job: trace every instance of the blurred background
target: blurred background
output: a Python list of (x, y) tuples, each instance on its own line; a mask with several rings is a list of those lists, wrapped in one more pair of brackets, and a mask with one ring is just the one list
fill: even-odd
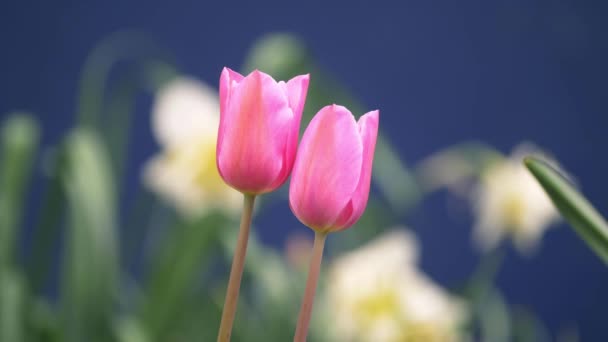
[[(498, 152), (507, 156), (523, 142), (530, 142), (558, 161), (600, 211), (606, 212), (608, 161), (604, 156), (608, 78), (607, 3), (599, 1), (470, 1), (390, 2), (292, 3), (273, 1), (262, 3), (204, 2), (200, 1), (144, 2), (104, 1), (5, 2), (0, 5), (0, 113), (3, 123), (16, 111), (30, 113), (38, 128), (39, 147), (31, 158), (31, 175), (25, 183), (22, 221), (15, 241), (15, 262), (27, 275), (17, 283), (41, 276), (32, 265), (45, 260), (45, 280), (38, 286), (26, 286), (32, 297), (45, 297), (43, 309), (34, 304), (37, 322), (72, 295), (82, 299), (89, 294), (62, 286), (92, 269), (90, 264), (73, 267), (78, 271), (65, 273), (66, 257), (80, 252), (69, 241), (78, 241), (78, 233), (66, 233), (65, 227), (78, 222), (90, 227), (84, 213), (95, 212), (114, 226), (119, 239), (104, 236), (121, 250), (120, 275), (119, 317), (139, 317), (138, 300), (144, 291), (133, 284), (150, 278), (145, 249), (167, 240), (165, 228), (144, 228), (142, 224), (167, 227), (181, 215), (147, 189), (142, 180), (144, 165), (164, 147), (153, 132), (152, 115), (157, 90), (178, 73), (216, 87), (223, 66), (246, 72), (256, 67), (282, 80), (310, 71), (311, 83), (306, 110), (311, 113), (332, 102), (348, 104), (356, 116), (380, 108), (384, 157), (375, 160), (388, 166), (373, 187), (379, 201), (370, 203), (368, 220), (353, 229), (361, 230), (372, 224), (374, 234), (345, 235), (344, 251), (360, 246), (382, 229), (404, 225), (418, 237), (421, 270), (442, 287), (459, 292), (488, 260), (500, 264), (491, 281), (511, 312), (526, 311), (548, 340), (607, 341), (608, 273), (601, 262), (562, 221), (552, 226), (532, 252), (522, 253), (507, 240), (488, 253), (477, 247), (472, 236), (477, 214), (460, 185), (421, 190), (425, 185), (408, 178), (446, 147), (481, 171), (479, 157)], [(255, 221), (260, 245), (281, 252), (297, 232), (309, 238), (312, 234), (291, 215), (283, 190), (262, 203)], [(90, 208), (77, 208), (85, 195), (63, 178), (54, 181), (53, 170), (99, 157), (96, 148), (108, 149), (108, 159), (91, 163), (85, 170), (67, 168), (67, 177), (87, 190), (98, 179), (105, 177), (112, 186), (107, 196), (117, 203), (109, 210), (96, 194)], [(174, 340), (149, 333), (127, 318), (118, 335), (153, 340)], [(204, 271), (221, 279), (227, 275), (224, 263), (209, 262)], [(69, 340), (52, 318), (47, 339)], [(101, 133), (98, 141), (74, 129), (83, 125)], [(95, 163), (113, 164), (105, 175)], [(340, 235), (331, 236), (330, 245), (340, 246)], [(209, 322), (210, 340), (214, 338), (216, 325)], [(223, 223), (222, 230), (236, 228), (236, 224)], [(439, 167), (450, 174), (452, 163)], [(0, 166), (6, 176), (7, 157)], [(161, 272), (156, 277), (177, 279)], [(29, 258), (43, 248), (46, 254)], [(186, 282), (199, 285), (197, 276)], [(165, 310), (166, 301), (153, 310)], [(293, 294), (297, 304), (301, 291)]]

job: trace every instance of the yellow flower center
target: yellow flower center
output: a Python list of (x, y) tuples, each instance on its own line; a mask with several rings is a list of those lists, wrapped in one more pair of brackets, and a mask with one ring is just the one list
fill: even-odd
[(394, 290), (386, 289), (382, 289), (373, 295), (363, 298), (361, 298), (355, 306), (355, 312), (357, 312), (364, 316), (367, 321), (384, 316), (388, 316), (393, 317), (399, 314), (399, 309), (398, 298)]
[(374, 294), (358, 300), (353, 308), (352, 312), (357, 314), (357, 324), (364, 336), (371, 332), (379, 321), (384, 319), (388, 319), (394, 322), (397, 330), (392, 333), (393, 338), (386, 342), (449, 342), (454, 341), (454, 336), (443, 327), (434, 321), (412, 321), (402, 310), (401, 304), (396, 289), (385, 288), (383, 289), (378, 289)]
[(226, 192), (229, 187), (223, 181), (217, 169), (216, 162), (216, 141), (211, 139), (207, 139), (187, 146), (183, 146), (173, 149), (167, 153), (167, 161), (176, 168), (184, 170), (190, 170), (183, 176), (189, 175), (194, 187), (211, 194), (218, 195)]
[(437, 326), (438, 325), (423, 322), (414, 323), (406, 324), (403, 329), (401, 338), (397, 341), (406, 342), (449, 342), (454, 339), (446, 335), (442, 328)]
[(523, 198), (522, 199), (521, 194), (512, 193), (505, 199), (504, 208), (504, 213), (507, 225), (512, 230), (516, 231), (522, 228), (525, 223), (525, 217), (526, 205)]
[(202, 143), (199, 147), (199, 153), (196, 162), (197, 163), (196, 168), (195, 183), (200, 187), (209, 191), (209, 192), (216, 193), (222, 192), (226, 190), (227, 186), (222, 179), (218, 171), (216, 164), (216, 144), (214, 140), (213, 142)]

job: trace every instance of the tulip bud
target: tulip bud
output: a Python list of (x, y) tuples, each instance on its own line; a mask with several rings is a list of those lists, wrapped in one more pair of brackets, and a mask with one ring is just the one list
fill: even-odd
[(367, 203), (369, 192), (373, 158), (378, 129), (379, 111), (372, 111), (364, 115), (356, 122), (350, 111), (344, 107), (332, 104), (320, 110), (313, 119), (304, 134), (298, 150), (291, 181), (289, 197), (291, 208), (297, 218), (304, 224), (318, 232), (331, 232), (345, 229), (353, 225), (363, 213)]
[(282, 81), (276, 82), (271, 76), (256, 70), (245, 77), (225, 67), (220, 77), (220, 122), (217, 147), (217, 166), (220, 174), (227, 184), (243, 193), (255, 195), (273, 191), (284, 183), (291, 171), (295, 158), (300, 123), (309, 81), (309, 75), (297, 76), (286, 83)]

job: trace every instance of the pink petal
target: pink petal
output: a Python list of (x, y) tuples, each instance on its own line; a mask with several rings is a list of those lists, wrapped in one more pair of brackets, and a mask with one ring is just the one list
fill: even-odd
[[(361, 216), (365, 210), (367, 204), (370, 188), (373, 160), (377, 138), (379, 119), (379, 111), (375, 110), (367, 113), (359, 119), (358, 124), (363, 144), (363, 153), (361, 173), (357, 187), (353, 194), (351, 203), (352, 207), (345, 208), (344, 214), (350, 212), (350, 216), (346, 221), (336, 223), (341, 229), (345, 229), (353, 225)], [(349, 215), (342, 215), (346, 217)]]
[[(226, 130), (226, 122), (231, 122), (233, 119), (228, 119), (229, 113), (227, 111), (229, 101), (234, 87), (238, 85), (244, 78), (242, 75), (224, 66), (220, 78), (219, 92), (220, 102), (220, 123), (218, 132), (217, 155), (219, 155), (223, 145), (222, 143), (224, 135), (224, 131)], [(220, 174), (222, 172), (220, 168)]]
[(359, 130), (353, 116), (345, 107), (334, 105), (322, 108), (312, 120), (303, 137), (299, 147), (292, 175), (290, 190), (290, 204), (294, 213), (303, 223), (312, 228), (323, 230), (329, 228), (336, 220), (351, 199), (359, 181), (359, 175), (362, 164), (362, 153), (363, 147)]
[(229, 100), (230, 95), (232, 87), (236, 84), (233, 83), (240, 83), (244, 77), (240, 74), (226, 67), (224, 67), (221, 74), (220, 79), (220, 85), (219, 89), (220, 97), (220, 111), (222, 112), (224, 111)]
[(294, 116), (291, 129), (288, 137), (286, 147), (284, 153), (284, 159), (285, 163), (282, 174), (277, 178), (277, 182), (281, 184), (285, 181), (292, 169), (296, 154), (300, 127), (301, 119), (309, 83), (309, 75), (301, 75), (293, 78), (288, 82), (286, 83), (282, 81), (278, 83), (284, 90), (288, 99), (290, 108), (291, 108)]
[(296, 117), (298, 122), (299, 122), (302, 114), (309, 84), (309, 74), (294, 77), (286, 83), (287, 95), (289, 102), (289, 104), (293, 111)]
[(287, 98), (279, 85), (268, 75), (255, 70), (232, 88), (220, 121), (220, 138), (218, 138), (218, 167), (222, 176), (227, 183), (239, 190), (254, 193), (261, 193), (270, 191), (284, 168), (284, 153), (287, 142), (287, 138), (292, 126), (293, 114), (288, 105)]

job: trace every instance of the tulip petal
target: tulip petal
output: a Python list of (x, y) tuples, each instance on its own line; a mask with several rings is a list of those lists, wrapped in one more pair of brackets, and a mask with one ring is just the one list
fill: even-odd
[(309, 84), (309, 74), (294, 77), (286, 83), (287, 94), (290, 108), (292, 109), (298, 123), (299, 123), (303, 110)]
[(361, 217), (366, 207), (369, 195), (371, 179), (373, 159), (377, 137), (379, 120), (379, 111), (375, 110), (367, 113), (360, 118), (358, 122), (359, 129), (363, 145), (363, 151), (362, 166), (358, 185), (352, 197), (352, 208), (345, 208), (344, 217), (350, 212), (350, 218), (345, 222), (337, 222), (336, 225), (343, 229), (350, 227)]
[[(224, 133), (223, 133), (226, 129), (226, 122), (229, 122), (231, 120), (226, 120), (228, 104), (234, 87), (236, 87), (244, 78), (242, 75), (224, 66), (220, 78), (219, 92), (220, 102), (220, 123), (218, 133), (217, 152), (218, 156), (221, 149)], [(218, 171), (221, 173), (221, 170)]]
[(283, 173), (277, 179), (278, 184), (274, 187), (278, 186), (283, 183), (291, 171), (295, 159), (298, 141), (301, 118), (307, 93), (309, 82), (309, 75), (304, 75), (296, 76), (286, 83), (282, 81), (278, 83), (284, 90), (287, 96), (290, 108), (291, 108), (294, 116), (292, 123), (292, 127), (289, 133), (286, 146), (284, 153), (284, 157), (285, 165), (283, 169)]
[(229, 102), (230, 95), (233, 87), (240, 83), (244, 78), (242, 75), (224, 66), (220, 78), (219, 95), (220, 93), (220, 111), (224, 112)]
[(362, 157), (363, 147), (359, 130), (353, 116), (345, 107), (333, 105), (325, 107), (313, 118), (302, 139), (295, 162), (290, 191), (290, 204), (297, 217), (305, 224), (314, 229), (324, 230), (329, 228), (336, 220), (350, 200), (359, 182), (359, 172), (362, 166)]
[(278, 176), (282, 173), (286, 166), (283, 157), (287, 143), (287, 138), (292, 125), (293, 113), (289, 107), (286, 95), (276, 81), (269, 76), (256, 70), (246, 77), (229, 91), (229, 101), (225, 102), (226, 108), (221, 112), (220, 123), (220, 133), (218, 139), (218, 167), (222, 176), (228, 184), (244, 192), (261, 193), (271, 190), (271, 186), (276, 184)]

